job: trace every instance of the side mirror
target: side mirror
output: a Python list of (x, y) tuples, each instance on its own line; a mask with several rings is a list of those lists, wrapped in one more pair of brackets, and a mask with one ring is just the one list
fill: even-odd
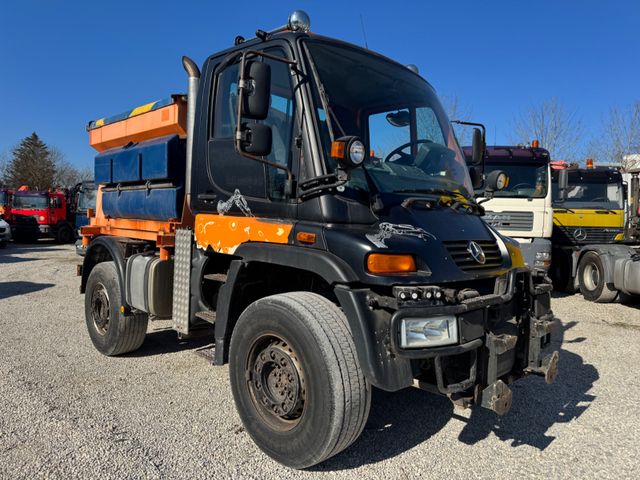
[(270, 105), (270, 98), (271, 76), (270, 66), (266, 63), (254, 61), (248, 61), (245, 67), (244, 78), (244, 82), (245, 89), (241, 109), (241, 113), (243, 117), (259, 120), (267, 118)]
[(472, 137), (472, 159), (471, 161), (472, 165), (480, 165), (482, 162), (486, 148), (486, 147), (481, 130), (474, 127)]
[(272, 145), (272, 131), (269, 125), (254, 123), (244, 123), (242, 126), (243, 139), (241, 143), (242, 149), (245, 152), (260, 157), (269, 155), (271, 153)]
[(469, 172), (473, 188), (478, 189), (482, 187), (483, 181), (483, 174), (482, 169), (477, 166), (469, 166)]
[(507, 187), (509, 182), (509, 178), (505, 172), (500, 170), (494, 170), (487, 175), (486, 182), (486, 190), (490, 192), (500, 191)]
[(563, 201), (566, 199), (566, 195), (568, 187), (568, 173), (569, 173), (567, 169), (563, 169), (558, 171), (558, 194), (559, 196), (558, 201)]

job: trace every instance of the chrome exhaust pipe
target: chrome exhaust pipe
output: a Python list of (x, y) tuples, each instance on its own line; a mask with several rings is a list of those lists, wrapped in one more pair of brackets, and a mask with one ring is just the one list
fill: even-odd
[(186, 165), (185, 180), (185, 193), (187, 205), (190, 205), (191, 176), (192, 168), (193, 142), (197, 95), (201, 73), (195, 62), (187, 56), (182, 56), (182, 62), (183, 66), (188, 76), (187, 121)]

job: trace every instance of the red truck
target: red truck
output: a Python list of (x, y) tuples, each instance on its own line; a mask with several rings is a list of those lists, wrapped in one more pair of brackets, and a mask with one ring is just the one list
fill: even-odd
[(67, 194), (63, 191), (41, 191), (19, 190), (14, 193), (11, 211), (11, 228), (14, 239), (18, 241), (31, 241), (41, 238), (55, 238), (58, 243), (69, 243), (74, 240), (73, 222), (70, 218)]

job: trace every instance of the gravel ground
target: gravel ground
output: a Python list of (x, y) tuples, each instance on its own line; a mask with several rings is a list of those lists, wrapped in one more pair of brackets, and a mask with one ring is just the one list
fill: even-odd
[(561, 350), (560, 373), (555, 384), (547, 387), (540, 378), (528, 378), (514, 385), (514, 403), (510, 414), (501, 418), (484, 410), (454, 410), (448, 400), (413, 389), (391, 394), (375, 391), (370, 419), (360, 439), (351, 448), (310, 471), (298, 472), (275, 463), (257, 449), (241, 426), (229, 388), (227, 367), (212, 367), (206, 357), (208, 340), (178, 342), (166, 324), (154, 323), (140, 351), (118, 358), (103, 357), (92, 347), (84, 325), (83, 302), (75, 272), (77, 258), (72, 247), (41, 244), (25, 246), (11, 245), (0, 254), (0, 478), (50, 477), (55, 478), (390, 478), (495, 478), (502, 474), (514, 477), (589, 478), (637, 478), (640, 422), (640, 381), (635, 375), (640, 364), (640, 312), (634, 305), (586, 303), (579, 295), (554, 298), (553, 307), (562, 324), (553, 341)]

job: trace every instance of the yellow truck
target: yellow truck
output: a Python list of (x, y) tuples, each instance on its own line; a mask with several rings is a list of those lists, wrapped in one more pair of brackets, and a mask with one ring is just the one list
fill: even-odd
[[(627, 195), (627, 186), (619, 167), (594, 167), (589, 163), (589, 168), (572, 168), (556, 163), (553, 168), (554, 227), (552, 237), (552, 266), (550, 273), (556, 289), (571, 292), (578, 288), (587, 301), (610, 302), (615, 300), (620, 292), (635, 293), (636, 288), (624, 268), (631, 266), (627, 261), (637, 263), (633, 259), (636, 254), (635, 239), (629, 228), (633, 208), (628, 208)], [(632, 191), (635, 178), (635, 190), (637, 190), (637, 172), (632, 177)]]

